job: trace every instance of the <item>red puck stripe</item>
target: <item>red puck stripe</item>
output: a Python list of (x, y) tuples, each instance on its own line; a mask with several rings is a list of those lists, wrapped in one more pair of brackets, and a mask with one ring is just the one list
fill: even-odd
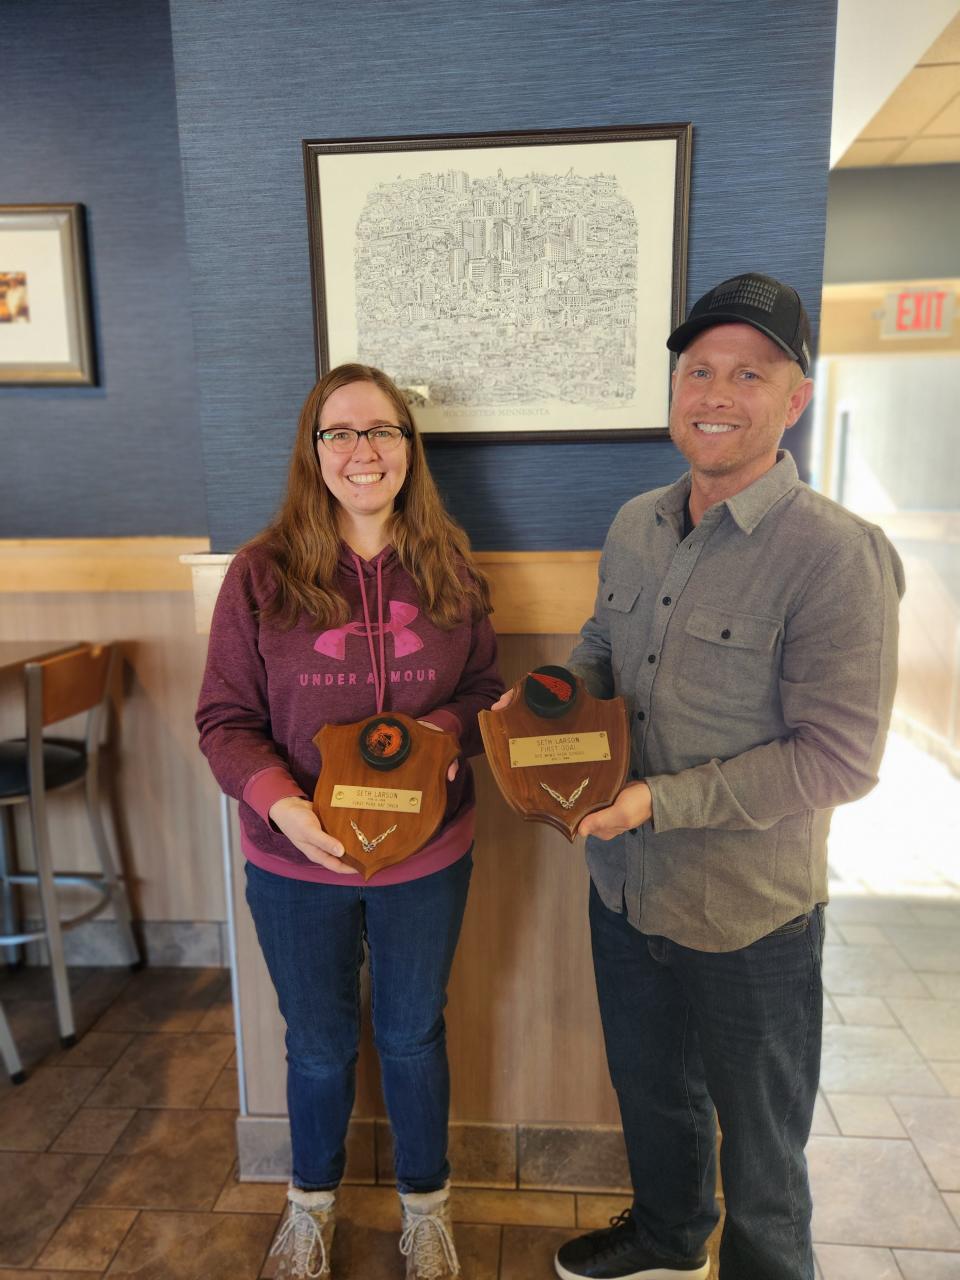
[(531, 672), (531, 677), (547, 688), (551, 692), (562, 702), (569, 702), (573, 691), (571, 685), (557, 677), (537, 672)]

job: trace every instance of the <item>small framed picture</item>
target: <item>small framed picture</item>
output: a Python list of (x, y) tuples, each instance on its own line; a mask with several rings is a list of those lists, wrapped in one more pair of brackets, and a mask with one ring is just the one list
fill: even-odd
[(311, 140), (303, 141), (318, 374), (343, 362), (358, 361), (385, 369), (406, 394), (422, 431), (441, 440), (663, 436), (667, 425), (670, 363), (665, 338), (681, 318), (685, 287), (691, 133), (689, 123), (537, 132), (403, 138)]
[(0, 205), (0, 384), (57, 384), (90, 386), (96, 383), (83, 213), (81, 204)]

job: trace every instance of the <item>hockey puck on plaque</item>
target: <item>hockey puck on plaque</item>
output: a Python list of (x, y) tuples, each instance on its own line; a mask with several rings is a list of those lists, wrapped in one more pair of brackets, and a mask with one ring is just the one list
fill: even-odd
[(573, 708), (577, 697), (577, 682), (571, 672), (560, 666), (547, 665), (531, 671), (524, 680), (523, 694), (526, 705), (535, 714), (543, 718), (552, 719), (561, 717)]
[(389, 771), (401, 765), (410, 753), (411, 739), (409, 731), (401, 721), (389, 716), (378, 716), (364, 723), (359, 736), (359, 748), (362, 759), (371, 767), (381, 771)]

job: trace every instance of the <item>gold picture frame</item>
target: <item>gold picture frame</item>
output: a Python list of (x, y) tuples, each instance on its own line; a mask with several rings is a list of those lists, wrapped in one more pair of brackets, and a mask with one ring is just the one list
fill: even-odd
[(87, 261), (84, 210), (82, 204), (0, 204), (0, 385), (59, 385), (92, 386), (97, 383)]

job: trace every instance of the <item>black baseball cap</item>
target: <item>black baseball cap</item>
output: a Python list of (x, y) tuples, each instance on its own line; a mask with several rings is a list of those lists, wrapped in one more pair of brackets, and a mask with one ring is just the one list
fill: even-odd
[(746, 273), (721, 282), (695, 302), (686, 320), (673, 331), (667, 341), (667, 348), (679, 354), (702, 330), (718, 324), (731, 323), (748, 324), (767, 336), (799, 364), (804, 375), (809, 374), (811, 335), (809, 319), (797, 291), (791, 287), (769, 276), (758, 273)]

